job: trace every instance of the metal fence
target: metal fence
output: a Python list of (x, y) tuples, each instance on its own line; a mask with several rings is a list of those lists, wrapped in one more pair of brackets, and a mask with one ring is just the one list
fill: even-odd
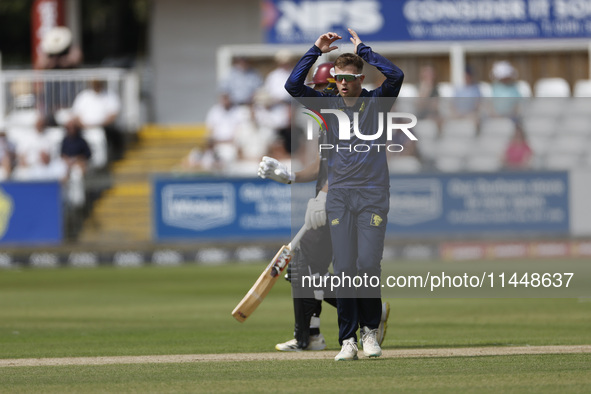
[(136, 132), (140, 126), (140, 86), (139, 77), (136, 72), (124, 69), (110, 68), (93, 68), (91, 69), (56, 70), (0, 70), (0, 121), (11, 112), (26, 109), (34, 108), (42, 114), (54, 113), (61, 109), (70, 108), (77, 94), (88, 87), (93, 80), (99, 80), (106, 81), (108, 90), (117, 94), (121, 101), (122, 106), (120, 115), (118, 119), (118, 127), (128, 132)]

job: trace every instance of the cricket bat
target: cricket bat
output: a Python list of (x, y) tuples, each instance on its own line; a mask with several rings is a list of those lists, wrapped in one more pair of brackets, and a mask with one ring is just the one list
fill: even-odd
[(234, 309), (231, 315), (240, 322), (244, 322), (256, 309), (264, 299), (271, 289), (281, 274), (290, 262), (293, 255), (293, 251), (298, 245), (307, 228), (303, 226), (288, 245), (283, 245), (259, 277), (252, 287)]

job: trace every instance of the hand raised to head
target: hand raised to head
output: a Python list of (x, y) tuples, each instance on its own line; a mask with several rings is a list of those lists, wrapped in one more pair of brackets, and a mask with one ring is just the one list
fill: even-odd
[(323, 53), (327, 53), (334, 50), (339, 48), (336, 46), (330, 46), (333, 42), (342, 38), (341, 36), (333, 32), (329, 32), (322, 35), (316, 40), (315, 44)]
[(362, 41), (354, 30), (350, 28), (348, 28), (348, 30), (351, 35), (350, 39), (351, 41), (355, 46), (354, 54), (355, 52), (357, 55), (357, 49), (358, 45), (362, 43)]

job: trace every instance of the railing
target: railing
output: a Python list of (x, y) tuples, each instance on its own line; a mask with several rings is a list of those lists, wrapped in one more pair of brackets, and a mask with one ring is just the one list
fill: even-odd
[(140, 126), (140, 93), (139, 78), (136, 72), (124, 69), (110, 68), (94, 68), (92, 69), (57, 70), (18, 70), (0, 71), (0, 121), (10, 112), (28, 108), (35, 108), (42, 114), (53, 113), (58, 110), (71, 107), (77, 94), (90, 86), (91, 81), (96, 80), (106, 81), (108, 90), (118, 94), (122, 105), (121, 111), (118, 121), (118, 127), (128, 132), (136, 132)]

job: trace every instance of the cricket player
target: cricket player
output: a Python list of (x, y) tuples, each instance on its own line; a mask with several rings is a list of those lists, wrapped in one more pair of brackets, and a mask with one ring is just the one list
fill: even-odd
[[(284, 343), (279, 343), (275, 347), (278, 351), (323, 350), (326, 346), (324, 338), (320, 331), (320, 316), (322, 309), (322, 299), (336, 308), (336, 301), (334, 294), (325, 289), (303, 293), (300, 279), (302, 275), (321, 276), (329, 275), (328, 268), (332, 260), (332, 249), (329, 228), (326, 224), (327, 167), (326, 158), (318, 154), (317, 161), (301, 171), (294, 174), (289, 173), (286, 167), (274, 158), (264, 157), (259, 166), (258, 175), (262, 178), (268, 178), (283, 183), (316, 181), (316, 197), (309, 200), (306, 215), (306, 223), (308, 230), (303, 237), (288, 270), (288, 280), (292, 282), (295, 324), (294, 331), (294, 338)], [(332, 75), (334, 71), (334, 63), (328, 62), (319, 65), (315, 70), (310, 84), (316, 91), (332, 94), (336, 94), (336, 84)], [(378, 333), (378, 341), (381, 345), (386, 332), (390, 308), (389, 303), (385, 302), (382, 306), (382, 313)], [(319, 130), (319, 143), (326, 143), (326, 130)]]
[[(398, 95), (403, 81), (403, 73), (398, 67), (363, 43), (354, 30), (348, 29), (356, 52), (341, 54), (334, 62), (334, 74), (339, 96), (324, 100), (325, 108), (334, 118), (338, 117), (340, 121), (327, 123), (327, 145), (338, 148), (327, 150), (328, 184), (326, 210), (333, 250), (333, 267), (335, 276), (349, 279), (357, 277), (381, 278), (381, 265), (389, 204), (389, 174), (385, 149), (378, 148), (387, 144), (387, 133), (373, 136), (379, 128), (377, 112), (387, 112)], [(352, 287), (343, 285), (336, 289), (339, 330), (339, 342), (342, 347), (335, 360), (354, 360), (358, 358), (357, 330), (360, 329), (363, 351), (367, 357), (378, 357), (383, 354), (377, 338), (382, 311), (381, 292), (379, 286)], [(285, 86), (293, 98), (321, 98), (330, 96), (306, 86), (305, 79), (311, 67), (321, 54), (330, 52), (338, 48), (332, 44), (343, 37), (335, 33), (329, 32), (321, 35), (295, 66)], [(374, 90), (362, 89), (364, 61), (378, 69), (385, 77), (384, 82)], [(343, 113), (353, 122), (344, 124), (348, 130), (341, 131)], [(369, 146), (367, 151), (358, 152), (351, 147), (359, 145)]]

